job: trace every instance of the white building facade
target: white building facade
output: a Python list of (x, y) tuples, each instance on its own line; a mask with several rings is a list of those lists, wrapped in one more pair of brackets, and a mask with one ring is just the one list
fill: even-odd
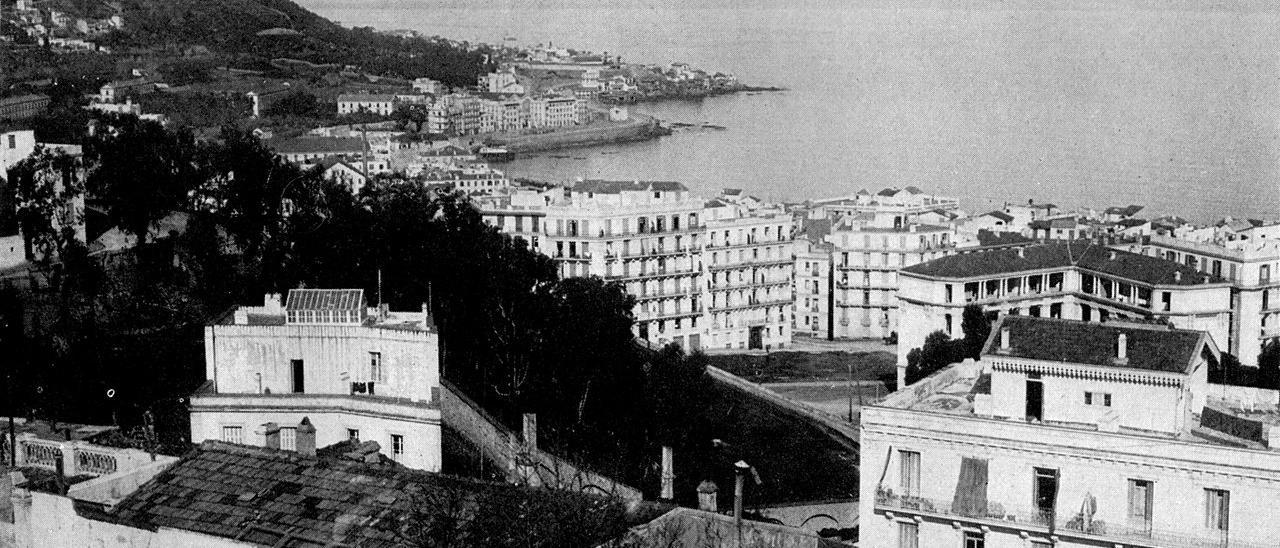
[(907, 352), (922, 346), (927, 335), (940, 330), (955, 338), (962, 338), (963, 308), (975, 304), (991, 315), (1024, 315), (1098, 322), (1129, 319), (1167, 321), (1180, 328), (1206, 331), (1216, 340), (1228, 338), (1231, 320), (1231, 293), (1229, 283), (1172, 262), (1082, 242), (1038, 244), (958, 254), (903, 269), (898, 293), (900, 324), (898, 352), (899, 387), (904, 379)]
[(791, 343), (791, 319), (794, 312), (793, 278), (794, 260), (792, 218), (781, 211), (745, 214), (742, 208), (730, 207), (731, 214), (714, 217), (709, 213), (704, 214), (707, 236), (703, 239), (702, 260), (706, 269), (706, 288), (704, 300), (709, 323), (705, 345), (711, 348), (765, 349), (785, 347)]
[(1210, 417), (1240, 417), (1214, 396), (1231, 388), (1207, 384), (1205, 374), (1220, 356), (1208, 334), (1161, 327), (1095, 323), (1011, 316), (996, 325), (980, 361), (954, 365), (863, 410), (861, 442), (860, 546), (867, 548), (961, 547), (966, 548), (1113, 547), (1177, 548), (1274, 546), (1280, 526), (1272, 517), (1280, 499), (1280, 457), (1270, 439), (1242, 440), (1223, 431)]
[(439, 337), (425, 308), (419, 312), (390, 312), (366, 307), (362, 290), (294, 289), (283, 306), (278, 295), (268, 295), (262, 307), (240, 306), (205, 329), (206, 384), (191, 397), (191, 431), (194, 442), (213, 439), (242, 444), (263, 445), (270, 424), (278, 428), (281, 449), (292, 449), (296, 427), (305, 416), (314, 426), (317, 447), (348, 440), (378, 442), (386, 455), (411, 468), (438, 472), (441, 465), (441, 414), (432, 392), (439, 387)]
[(1166, 235), (1152, 235), (1138, 244), (1126, 244), (1118, 247), (1179, 263), (1205, 274), (1223, 278), (1231, 284), (1233, 311), (1229, 337), (1223, 349), (1235, 354), (1244, 365), (1257, 365), (1257, 358), (1264, 345), (1280, 339), (1280, 241), (1256, 236), (1246, 239), (1226, 237), (1209, 238), (1199, 241)]

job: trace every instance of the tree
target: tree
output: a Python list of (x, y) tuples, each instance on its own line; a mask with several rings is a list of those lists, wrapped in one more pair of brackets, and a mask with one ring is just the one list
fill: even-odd
[(78, 236), (77, 228), (83, 221), (83, 185), (79, 177), (80, 161), (58, 149), (48, 149), (38, 145), (32, 155), (15, 165), (10, 172), (15, 195), (16, 212), (23, 235), (26, 254), (37, 261), (47, 265)]
[(175, 210), (186, 206), (189, 189), (204, 176), (197, 162), (199, 147), (189, 130), (170, 132), (156, 122), (141, 120), (132, 115), (107, 117), (108, 127), (89, 139), (85, 147), (85, 157), (92, 165), (87, 182), (88, 191), (106, 204), (108, 216), (112, 223), (136, 237), (136, 246), (144, 246), (154, 223)]
[(962, 329), (964, 333), (965, 351), (965, 357), (978, 359), (985, 343), (991, 332), (992, 323), (980, 305), (971, 304), (964, 307), (962, 319)]
[(1258, 387), (1276, 389), (1280, 388), (1280, 340), (1273, 339), (1268, 341), (1264, 344), (1261, 352), (1258, 357), (1259, 375)]
[(944, 331), (935, 331), (927, 336), (922, 347), (911, 350), (908, 354), (908, 365), (906, 375), (906, 384), (911, 384), (930, 375), (946, 366), (963, 360), (966, 356), (968, 349), (966, 340), (952, 340)]
[(392, 113), (392, 119), (396, 121), (397, 125), (402, 129), (406, 127), (410, 124), (414, 124), (414, 133), (421, 133), (423, 125), (427, 122), (427, 112), (425, 105), (400, 103)]

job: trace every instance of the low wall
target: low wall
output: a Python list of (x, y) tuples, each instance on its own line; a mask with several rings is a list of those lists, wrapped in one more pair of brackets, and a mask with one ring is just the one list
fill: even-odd
[(806, 404), (785, 397), (773, 391), (717, 368), (708, 365), (707, 371), (711, 378), (726, 385), (755, 396), (776, 406), (817, 422), (820, 426), (839, 435), (853, 444), (858, 444), (859, 437), (856, 421), (852, 423), (847, 421), (843, 418), (820, 410)]
[(805, 503), (765, 506), (754, 509), (764, 516), (779, 521), (784, 525), (816, 533), (824, 529), (833, 528), (843, 529), (856, 527), (858, 523), (858, 501), (854, 499), (833, 501), (821, 501)]
[(547, 133), (496, 137), (491, 140), (496, 144), (503, 146), (511, 152), (531, 152), (553, 150), (557, 149), (650, 139), (660, 134), (654, 122), (647, 118), (642, 118), (637, 115), (634, 120), (624, 123), (598, 123), (592, 125), (558, 129)]
[(628, 501), (641, 501), (643, 497), (641, 491), (601, 475), (580, 468), (560, 458), (536, 448), (528, 448), (519, 435), (504, 426), (450, 383), (442, 380), (439, 401), (443, 423), (458, 432), (482, 451), (486, 456), (505, 469), (509, 480), (518, 483), (615, 496)]

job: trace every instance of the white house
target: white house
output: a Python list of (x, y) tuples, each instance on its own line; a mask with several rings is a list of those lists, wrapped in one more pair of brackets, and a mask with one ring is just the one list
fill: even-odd
[(439, 386), (439, 336), (425, 307), (422, 311), (394, 312), (366, 306), (362, 290), (334, 289), (293, 289), (282, 305), (279, 294), (267, 295), (263, 306), (240, 306), (205, 328), (205, 354), (207, 382), (191, 397), (191, 432), (193, 441), (213, 439), (234, 443), (263, 445), (272, 428), (279, 428), (279, 448), (293, 449), (297, 426), (307, 416), (315, 428), (315, 444), (324, 446), (346, 440), (378, 442), (386, 455), (407, 467), (437, 472), (441, 465), (441, 414), (433, 393)]
[(374, 94), (360, 93), (358, 94), (341, 94), (338, 98), (338, 114), (344, 114), (369, 113), (388, 117), (393, 111), (396, 103), (396, 95), (386, 94)]
[(860, 547), (879, 548), (1212, 547), (1256, 548), (1275, 545), (1280, 526), (1273, 516), (1280, 501), (1280, 421), (1276, 392), (1207, 384), (1206, 371), (1218, 365), (1219, 351), (1207, 333), (1158, 326), (1010, 316), (995, 325), (979, 361), (954, 365), (861, 410)]

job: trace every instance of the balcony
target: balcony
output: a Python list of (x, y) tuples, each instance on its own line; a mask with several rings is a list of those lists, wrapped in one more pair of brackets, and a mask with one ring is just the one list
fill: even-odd
[[(30, 434), (16, 435), (17, 449), (15, 453), (17, 460), (17, 466), (30, 466), (55, 471), (61, 469), (66, 477), (71, 477), (84, 475), (96, 477), (114, 474), (119, 471), (132, 469), (143, 463), (152, 462), (149, 453), (140, 450), (114, 448), (96, 445), (83, 441), (63, 441), (42, 439)], [(4, 451), (3, 460), (7, 461), (9, 454), (7, 435), (2, 447)]]
[(721, 312), (753, 308), (761, 308), (777, 306), (784, 306), (793, 304), (794, 300), (790, 298), (785, 299), (763, 300), (750, 301), (750, 302), (724, 306), (711, 306), (710, 310)]
[(1206, 531), (1201, 535), (1184, 531), (1165, 531), (1139, 525), (1111, 523), (1085, 517), (1078, 508), (1060, 508), (1057, 514), (1051, 509), (1030, 508), (1005, 505), (995, 502), (987, 502), (984, 508), (954, 508), (952, 502), (915, 496), (896, 495), (891, 489), (879, 486), (876, 493), (875, 510), (880, 513), (913, 515), (948, 522), (960, 521), (1002, 528), (1023, 530), (1043, 534), (1049, 534), (1100, 543), (1149, 548), (1264, 548), (1264, 545), (1229, 539), (1228, 532), (1217, 533)]
[(789, 258), (778, 259), (750, 260), (736, 263), (718, 264), (708, 265), (709, 271), (717, 271), (748, 268), (754, 268), (793, 264), (795, 259)]
[(654, 268), (650, 271), (645, 271), (633, 274), (625, 273), (617, 274), (614, 278), (627, 281), (642, 281), (666, 277), (687, 276), (696, 276), (702, 273), (697, 270), (687, 270), (671, 268), (661, 269)]

